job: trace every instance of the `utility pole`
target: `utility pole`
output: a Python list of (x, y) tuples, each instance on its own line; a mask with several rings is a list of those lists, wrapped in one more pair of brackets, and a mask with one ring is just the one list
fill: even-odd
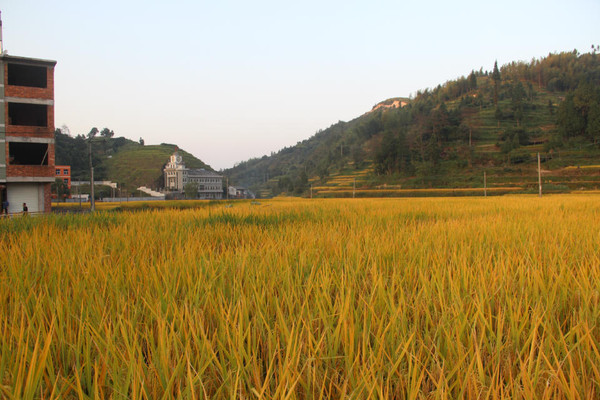
[(88, 134), (89, 152), (90, 181), (90, 211), (93, 212), (95, 211), (95, 203), (94, 182), (94, 172), (92, 158), (92, 141), (95, 136), (98, 132), (98, 129), (94, 126)]
[(311, 183), (310, 188), (310, 197), (312, 200), (313, 196), (313, 186)]
[(484, 197), (487, 197), (487, 184), (486, 177), (486, 173), (484, 170)]
[(540, 155), (539, 151), (537, 155), (538, 161), (538, 175), (539, 193), (539, 197), (542, 197), (542, 190), (541, 171), (541, 164), (540, 159)]
[(353, 198), (355, 198), (356, 182), (356, 178), (354, 178), (353, 183)]
[(95, 211), (95, 203), (94, 182), (94, 171), (92, 159), (92, 139), (90, 136), (89, 141), (89, 155), (90, 177), (90, 211), (93, 212)]
[(226, 199), (229, 200), (229, 192), (228, 177), (226, 177)]

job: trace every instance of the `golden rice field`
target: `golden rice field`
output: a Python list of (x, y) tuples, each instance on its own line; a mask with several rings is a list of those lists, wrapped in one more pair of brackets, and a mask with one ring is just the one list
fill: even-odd
[(461, 398), (568, 399), (600, 398), (600, 195), (532, 197), (304, 200), (282, 199), (252, 203), (214, 204), (195, 209), (164, 209), (0, 220), (0, 398), (15, 399), (209, 399), (303, 399), (336, 398), (457, 399)]

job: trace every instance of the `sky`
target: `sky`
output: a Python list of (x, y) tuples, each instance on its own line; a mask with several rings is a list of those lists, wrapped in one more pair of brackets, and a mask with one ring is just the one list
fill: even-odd
[(392, 97), (409, 97), (417, 92), (469, 74), (470, 70), (492, 70), (495, 60), (500, 65), (515, 61), (526, 61), (562, 51), (590, 52), (592, 44), (600, 44), (600, 0), (466, 1), (317, 0), (290, 1), (253, 0), (188, 1), (106, 0), (99, 2), (67, 0), (2, 0), (3, 48), (12, 55), (55, 60), (55, 127), (68, 127), (71, 135), (87, 134), (92, 127), (112, 129), (116, 135), (151, 144), (174, 143), (218, 170), (289, 147), (340, 121), (349, 121), (363, 114), (379, 102)]

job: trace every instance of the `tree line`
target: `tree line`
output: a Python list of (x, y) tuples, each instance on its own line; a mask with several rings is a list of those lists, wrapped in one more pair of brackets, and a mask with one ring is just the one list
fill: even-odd
[[(496, 63), (489, 71), (473, 70), (467, 75), (432, 88), (418, 91), (404, 107), (395, 109), (378, 109), (348, 122), (341, 121), (315, 133), (312, 137), (274, 153), (240, 163), (227, 172), (235, 181), (254, 188), (267, 188), (274, 194), (284, 192), (300, 194), (309, 188), (307, 177), (325, 178), (333, 172), (352, 166), (357, 169), (372, 164), (376, 175), (382, 176), (398, 174), (426, 178), (478, 164), (517, 163), (527, 161), (529, 156), (524, 146), (543, 143), (547, 151), (571, 146), (582, 141), (598, 144), (598, 88), (600, 84), (600, 68), (596, 52), (582, 54), (574, 51), (554, 54), (527, 62), (514, 62), (500, 66)], [(499, 159), (475, 151), (476, 145), (484, 141), (495, 145)]]

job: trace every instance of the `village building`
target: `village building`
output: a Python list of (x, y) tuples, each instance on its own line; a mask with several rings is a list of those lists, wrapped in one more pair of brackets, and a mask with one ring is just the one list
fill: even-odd
[(240, 186), (229, 186), (228, 189), (228, 198), (231, 199), (254, 199), (255, 195), (248, 189)]
[(51, 212), (51, 185), (55, 180), (54, 101), (54, 69), (56, 61), (38, 59), (8, 55), (2, 48), (1, 25), (0, 19), (0, 103), (2, 107), (0, 114), (0, 200), (9, 202), (8, 213), (17, 213), (23, 211), (23, 203), (27, 203), (29, 213)]
[(61, 179), (67, 188), (67, 189), (71, 190), (71, 168), (70, 166), (62, 165), (55, 165), (55, 179), (57, 178)]
[(176, 192), (183, 193), (187, 184), (194, 184), (197, 188), (197, 198), (204, 199), (223, 199), (222, 176), (214, 172), (203, 169), (190, 169), (186, 167), (181, 155), (176, 151), (170, 158), (164, 169), (164, 178), (165, 190), (172, 192)]

